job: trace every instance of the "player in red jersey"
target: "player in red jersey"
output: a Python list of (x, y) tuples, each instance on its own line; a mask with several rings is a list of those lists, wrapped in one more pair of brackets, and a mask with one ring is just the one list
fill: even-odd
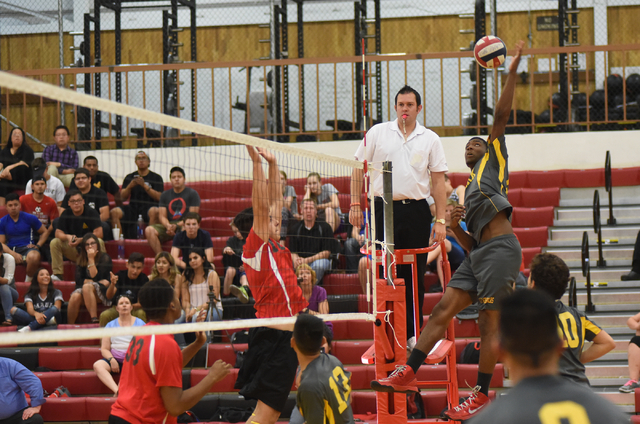
[[(297, 283), (290, 251), (279, 244), (281, 213), (283, 200), (281, 179), (275, 156), (267, 150), (246, 146), (253, 163), (253, 186), (252, 190), (253, 224), (244, 245), (242, 258), (250, 289), (255, 299), (256, 316), (260, 318), (293, 317), (308, 306)], [(284, 407), (294, 380), (298, 363), (296, 353), (290, 346), (293, 324), (286, 327), (265, 327), (251, 328), (249, 336), (249, 347), (237, 379), (235, 386), (246, 399), (258, 399), (254, 413), (246, 423), (250, 424), (271, 424), (275, 423)], [(265, 178), (261, 158), (265, 159), (269, 165), (268, 184)], [(251, 223), (245, 219), (243, 225), (236, 219), (240, 231)]]
[[(128, 348), (122, 370), (117, 401), (112, 407), (108, 424), (132, 424), (153, 423), (176, 424), (178, 416), (194, 406), (209, 390), (213, 384), (223, 379), (229, 372), (232, 366), (220, 360), (215, 362), (204, 379), (186, 391), (182, 389), (182, 369), (206, 342), (205, 332), (197, 332), (196, 341), (181, 351), (172, 334), (162, 334), (146, 336), (134, 336)], [(155, 279), (145, 284), (137, 296), (149, 321), (147, 326), (171, 324), (180, 317), (182, 311), (177, 293), (165, 279)]]

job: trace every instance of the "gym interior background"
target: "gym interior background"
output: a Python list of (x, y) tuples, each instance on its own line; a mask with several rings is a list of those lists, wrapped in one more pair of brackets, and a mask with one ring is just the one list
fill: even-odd
[[(523, 38), (530, 53), (523, 61), (510, 133), (527, 133), (640, 129), (640, 32), (636, 31), (640, 15), (640, 0), (621, 0), (604, 2), (568, 0), (458, 0), (428, 3), (422, 0), (228, 0), (5, 0), (0, 5), (0, 69), (91, 94), (235, 131), (251, 133), (284, 142), (360, 139), (363, 130), (376, 122), (393, 118), (394, 93), (406, 82), (423, 94), (424, 110), (420, 120), (443, 136), (487, 133), (495, 97), (499, 94), (503, 71), (484, 71), (473, 63), (470, 47), (483, 35), (496, 34), (510, 47)], [(80, 150), (164, 146), (213, 145), (219, 141), (68, 105), (52, 100), (1, 90), (2, 138), (6, 139), (11, 128), (7, 120), (27, 130), (34, 151), (51, 142), (51, 129), (61, 121), (69, 126)], [(363, 45), (366, 61), (363, 72), (361, 58)]]

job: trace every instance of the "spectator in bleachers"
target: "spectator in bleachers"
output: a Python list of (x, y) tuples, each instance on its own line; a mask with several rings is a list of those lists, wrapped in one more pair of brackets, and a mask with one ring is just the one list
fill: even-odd
[(206, 321), (218, 321), (222, 320), (223, 314), (223, 308), (220, 296), (220, 284), (219, 277), (207, 259), (203, 249), (196, 248), (190, 251), (188, 265), (183, 274), (182, 297), (182, 302), (186, 317), (186, 322), (195, 322), (198, 316), (201, 311), (207, 311), (209, 306), (209, 300), (208, 295), (210, 286), (213, 290), (215, 303), (213, 313), (206, 317)]
[(24, 131), (19, 128), (14, 128), (10, 133), (6, 146), (0, 152), (0, 205), (5, 205), (5, 198), (8, 194), (18, 190), (22, 190), (26, 183), (32, 176), (31, 164), (34, 158), (34, 153), (30, 146), (26, 142)]
[(48, 172), (51, 176), (56, 177), (61, 180), (64, 185), (67, 189), (74, 178), (74, 174), (79, 165), (79, 161), (77, 152), (69, 146), (69, 131), (67, 127), (63, 125), (59, 125), (54, 130), (54, 140), (55, 144), (45, 147), (42, 156), (48, 168)]
[(627, 274), (621, 276), (621, 280), (624, 281), (640, 280), (640, 232), (638, 232), (633, 252), (632, 258), (632, 262), (631, 271)]
[(11, 310), (14, 304), (18, 300), (19, 294), (16, 288), (14, 279), (15, 267), (15, 262), (14, 257), (6, 253), (2, 253), (0, 256), (0, 300), (5, 318), (1, 326), (10, 326), (14, 325)]
[(304, 297), (308, 304), (306, 311), (307, 312), (314, 315), (321, 314), (329, 314), (329, 307), (326, 290), (322, 287), (316, 285), (316, 278), (315, 271), (307, 264), (301, 264), (296, 269), (296, 274)]
[(282, 170), (280, 171), (283, 188), (283, 193), (284, 199), (282, 211), (281, 232), (281, 244), (286, 239), (288, 226), (289, 222), (294, 219), (298, 220), (302, 218), (298, 212), (297, 197), (294, 187), (287, 184), (287, 174)]
[(619, 388), (619, 391), (625, 393), (634, 393), (635, 389), (640, 388), (639, 379), (640, 381), (640, 312), (627, 320), (627, 326), (636, 333), (630, 340), (627, 350), (629, 376), (629, 380), (624, 385)]
[(21, 205), (22, 211), (36, 216), (44, 226), (46, 235), (44, 244), (39, 248), (42, 260), (46, 260), (50, 259), (49, 248), (49, 242), (54, 236), (53, 227), (53, 221), (59, 217), (59, 208), (55, 200), (45, 195), (47, 184), (45, 177), (36, 173), (33, 178), (31, 185), (33, 189), (31, 193), (20, 196), (19, 200)]
[[(549, 253), (542, 253), (536, 255), (531, 262), (528, 284), (530, 288), (541, 291), (551, 296), (555, 301), (555, 307), (558, 318), (558, 331), (563, 341), (564, 348), (559, 363), (559, 374), (567, 379), (589, 387), (589, 381), (585, 372), (585, 364), (601, 357), (616, 347), (612, 337), (584, 314), (576, 308), (564, 305), (561, 300), (567, 288), (570, 275), (569, 269), (563, 260), (557, 256)], [(588, 348), (584, 349), (585, 341), (592, 342)]]
[(62, 213), (59, 219), (58, 226), (56, 230), (55, 237), (50, 244), (53, 274), (52, 278), (54, 281), (63, 279), (63, 255), (74, 262), (78, 259), (78, 252), (76, 248), (82, 240), (83, 236), (90, 233), (95, 235), (99, 239), (102, 251), (104, 249), (104, 244), (102, 240), (103, 234), (103, 229), (98, 212), (91, 208), (85, 206), (85, 202), (82, 194), (77, 190), (70, 190), (67, 196), (69, 208)]
[[(459, 205), (457, 201), (449, 197), (445, 211), (445, 222), (447, 233), (445, 241), (445, 245), (447, 252), (447, 258), (450, 264), (451, 271), (455, 271), (462, 263), (465, 258), (466, 254), (464, 250), (460, 245), (452, 230), (450, 229), (451, 215), (455, 207)], [(432, 262), (436, 261), (435, 265), (440, 282), (442, 283), (444, 280), (442, 265), (442, 258), (440, 246), (439, 246), (427, 255), (427, 264), (431, 264)], [(466, 223), (460, 220), (459, 224), (463, 231), (467, 231)], [(433, 239), (430, 239), (429, 244), (433, 244)]]
[(364, 245), (365, 239), (365, 223), (370, 221), (370, 212), (368, 211), (363, 212), (363, 223), (359, 228), (353, 227), (349, 238), (345, 242), (346, 270), (347, 273), (354, 273), (358, 272), (358, 268), (359, 262), (363, 255), (360, 251), (361, 247)]
[(146, 224), (152, 225), (158, 223), (158, 210), (157, 206), (164, 188), (163, 178), (158, 174), (153, 172), (149, 169), (150, 159), (148, 155), (143, 151), (139, 151), (135, 157), (135, 162), (138, 170), (129, 174), (124, 179), (120, 196), (123, 201), (129, 199), (129, 204), (116, 207), (111, 210), (111, 224), (112, 228), (120, 228), (126, 239), (133, 239), (137, 237), (136, 230), (138, 218), (141, 216)]
[[(132, 304), (133, 309), (131, 313), (136, 317), (146, 322), (146, 317), (138, 300), (138, 292), (145, 283), (150, 280), (143, 272), (145, 258), (140, 252), (134, 252), (129, 256), (125, 270), (119, 270), (116, 274), (110, 273), (110, 283), (106, 293), (106, 298), (113, 302), (121, 296), (126, 296)], [(118, 312), (115, 306), (100, 313), (100, 326), (103, 327), (118, 317)]]
[(109, 255), (105, 251), (98, 238), (95, 234), (89, 233), (84, 236), (81, 241), (78, 248), (78, 256), (76, 265), (76, 289), (72, 294), (69, 301), (67, 319), (69, 324), (74, 324), (76, 320), (81, 306), (85, 305), (91, 318), (91, 323), (98, 323), (97, 303), (101, 303), (107, 307), (111, 306), (112, 302), (106, 295), (108, 289), (111, 284), (110, 280), (110, 276), (112, 269), (112, 261)]
[(223, 263), (225, 274), (223, 288), (223, 296), (235, 295), (242, 303), (247, 303), (249, 299), (248, 289), (249, 290), (248, 283), (242, 260), (243, 249), (246, 239), (234, 223), (235, 218), (230, 225), (234, 235), (229, 237), (223, 250)]
[[(89, 171), (84, 168), (78, 168), (75, 173), (74, 181), (77, 189), (82, 195), (85, 201), (85, 205), (97, 211), (100, 215), (101, 225), (103, 229), (103, 239), (108, 240), (112, 239), (111, 230), (109, 219), (110, 215), (109, 210), (109, 201), (105, 191), (96, 187), (91, 184), (91, 177)], [(71, 189), (64, 198), (61, 206), (64, 210), (69, 209), (69, 193), (76, 189)]]
[[(21, 264), (26, 263), (26, 281), (30, 283), (36, 271), (40, 266), (41, 259), (40, 248), (46, 243), (49, 233), (41, 222), (37, 216), (21, 211), (21, 204), (17, 193), (11, 193), (6, 196), (7, 201), (6, 206), (8, 214), (0, 219), (0, 241), (3, 245), (4, 253), (9, 253), (14, 257), (16, 264)], [(36, 234), (40, 234), (38, 240), (35, 239)]]
[(63, 299), (61, 291), (55, 288), (48, 269), (43, 268), (39, 268), (36, 273), (28, 292), (24, 298), (24, 303), (26, 311), (14, 306), (11, 311), (14, 323), (17, 325), (25, 325), (19, 332), (26, 332), (39, 329), (47, 325), (55, 325), (61, 322), (61, 314)]
[(163, 279), (167, 280), (180, 297), (182, 288), (182, 276), (175, 263), (175, 259), (167, 252), (164, 251), (157, 254), (155, 258), (155, 262), (148, 280)]
[[(118, 207), (122, 205), (121, 194), (121, 189), (109, 174), (98, 169), (98, 159), (94, 156), (86, 156), (83, 160), (83, 168), (89, 171), (90, 181), (91, 185), (102, 190), (106, 193), (110, 193), (114, 198), (115, 203)], [(69, 189), (77, 188), (75, 178), (70, 184)]]
[(175, 262), (179, 269), (183, 270), (187, 268), (186, 259), (188, 259), (190, 251), (195, 248), (203, 248), (208, 262), (212, 264), (213, 269), (216, 270), (213, 264), (214, 258), (214, 251), (210, 233), (200, 228), (201, 218), (199, 214), (194, 212), (187, 212), (183, 217), (184, 224), (183, 229), (174, 236), (170, 255), (174, 257)]
[(159, 223), (148, 226), (145, 230), (145, 235), (150, 245), (156, 254), (162, 251), (162, 243), (172, 239), (182, 229), (184, 222), (183, 215), (189, 212), (194, 212), (198, 213), (200, 208), (200, 196), (196, 191), (185, 185), (185, 174), (183, 169), (176, 166), (171, 169), (170, 176), (172, 188), (163, 192), (160, 197), (159, 206), (149, 209), (149, 215), (157, 213)]
[(317, 278), (317, 284), (321, 283), (325, 271), (331, 269), (331, 262), (330, 257), (334, 250), (334, 243), (338, 241), (333, 237), (333, 231), (330, 225), (324, 221), (317, 220), (317, 211), (315, 199), (303, 199), (302, 204), (302, 214), (303, 220), (297, 223), (289, 228), (289, 247), (292, 256), (294, 269), (304, 263), (309, 265), (315, 271)]
[[(51, 176), (48, 171), (45, 161), (41, 157), (33, 160), (32, 165), (34, 179), (38, 176), (44, 176), (46, 187), (45, 185), (44, 195), (53, 199), (59, 208), (66, 194), (65, 188), (62, 182), (56, 177)], [(25, 189), (25, 195), (30, 195), (33, 191), (33, 179), (27, 182)], [(59, 215), (63, 210), (59, 209)]]
[(447, 199), (451, 199), (454, 200), (461, 205), (464, 205), (465, 190), (465, 186), (461, 185), (457, 186), (454, 190), (451, 181), (447, 174), (444, 175), (445, 183), (445, 191)]
[[(120, 373), (129, 344), (133, 336), (127, 335), (119, 336), (103, 337), (100, 350), (103, 357), (94, 363), (93, 368), (101, 382), (114, 393), (114, 397), (117, 397), (119, 387), (112, 377), (112, 373)], [(133, 306), (133, 302), (125, 293), (117, 297), (117, 302), (114, 308), (117, 312), (117, 317), (106, 324), (106, 328), (114, 328), (138, 326), (144, 326), (145, 322), (141, 319), (132, 315)]]
[(308, 175), (305, 187), (305, 193), (303, 201), (310, 198), (315, 198), (317, 206), (317, 216), (318, 220), (327, 222), (331, 227), (334, 233), (338, 230), (343, 220), (343, 215), (340, 208), (340, 204), (338, 196), (338, 190), (330, 183), (323, 185), (320, 174), (313, 172)]
[[(43, 424), (43, 419), (39, 414), (41, 407), (46, 401), (44, 397), (44, 391), (40, 379), (28, 369), (18, 362), (9, 358), (0, 357), (0, 423), (15, 424)], [(27, 402), (25, 393), (29, 395), (31, 407)]]

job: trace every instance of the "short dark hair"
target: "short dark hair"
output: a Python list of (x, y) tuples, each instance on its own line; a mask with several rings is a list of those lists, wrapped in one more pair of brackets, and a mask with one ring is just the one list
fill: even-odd
[(186, 212), (182, 217), (183, 222), (185, 222), (185, 224), (188, 219), (195, 219), (198, 223), (199, 225), (201, 222), (201, 217), (199, 213), (193, 212)]
[(35, 171), (40, 168), (44, 168), (46, 167), (46, 163), (44, 159), (42, 157), (38, 157), (33, 160), (31, 164), (32, 169)]
[(170, 175), (177, 171), (180, 172), (186, 179), (186, 177), (184, 169), (178, 166), (173, 166), (170, 171)]
[(85, 157), (83, 160), (83, 165), (89, 160), (95, 160), (97, 164), (98, 163), (98, 159), (94, 156), (90, 156), (92, 155)]
[(500, 325), (500, 342), (502, 347), (511, 354), (522, 358), (530, 362), (533, 367), (539, 367), (541, 357), (553, 351), (560, 343), (557, 325), (557, 316), (554, 301), (548, 294), (538, 290), (525, 289), (516, 291), (502, 300), (501, 304)]
[(18, 201), (19, 203), (19, 196), (17, 193), (13, 192), (8, 194), (5, 197), (5, 203), (9, 203), (11, 201)]
[(79, 174), (84, 174), (89, 178), (91, 178), (90, 172), (85, 168), (83, 167), (79, 167), (81, 168), (77, 168), (74, 173), (74, 179)]
[(570, 275), (569, 269), (564, 261), (559, 257), (550, 253), (540, 253), (533, 258), (530, 267), (530, 274), (531, 278), (535, 283), (535, 288), (543, 291), (549, 294), (555, 299), (560, 299), (564, 294), (567, 288)]
[(416, 101), (416, 106), (420, 106), (421, 104), (421, 97), (419, 93), (414, 89), (408, 85), (404, 85), (398, 92), (395, 97), (395, 103), (397, 106), (397, 100), (399, 95), (402, 94), (408, 94), (412, 93), (415, 95)]
[(317, 208), (318, 205), (317, 196), (313, 195), (311, 197), (303, 199), (300, 204), (302, 208), (305, 202), (310, 202)]
[(174, 299), (174, 288), (164, 279), (154, 279), (144, 284), (138, 294), (138, 299), (148, 319), (156, 320), (164, 318), (171, 303)]
[(53, 132), (53, 136), (55, 136), (56, 132), (60, 129), (64, 129), (67, 133), (67, 135), (70, 135), (70, 132), (68, 128), (64, 125), (60, 125), (56, 126)]
[(236, 227), (243, 237), (246, 240), (253, 225), (254, 217), (253, 210), (252, 206), (243, 210), (234, 217), (232, 221), (232, 225)]
[(138, 252), (133, 252), (129, 257), (127, 262), (131, 264), (136, 262), (144, 264), (145, 260), (145, 259), (144, 255)]
[(82, 193), (77, 189), (70, 189), (67, 193), (68, 199), (70, 199), (74, 196), (79, 195), (83, 198), (84, 198)]
[(318, 354), (322, 345), (322, 340), (324, 336), (324, 329), (325, 325), (322, 319), (310, 314), (299, 314), (294, 325), (293, 337), (298, 348), (303, 355), (312, 356)]

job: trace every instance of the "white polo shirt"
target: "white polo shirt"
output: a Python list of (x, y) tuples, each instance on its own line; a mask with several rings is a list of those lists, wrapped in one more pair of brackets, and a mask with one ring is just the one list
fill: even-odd
[(430, 177), (429, 172), (447, 172), (448, 169), (441, 141), (438, 135), (417, 122), (413, 131), (405, 140), (396, 120), (374, 125), (367, 133), (366, 138), (367, 145), (365, 154), (364, 139), (359, 146), (355, 154), (355, 159), (359, 161), (368, 160), (373, 192), (375, 196), (382, 196), (383, 188), (382, 175), (380, 170), (384, 161), (392, 161), (393, 200), (413, 199), (417, 200), (426, 199), (430, 196)]

